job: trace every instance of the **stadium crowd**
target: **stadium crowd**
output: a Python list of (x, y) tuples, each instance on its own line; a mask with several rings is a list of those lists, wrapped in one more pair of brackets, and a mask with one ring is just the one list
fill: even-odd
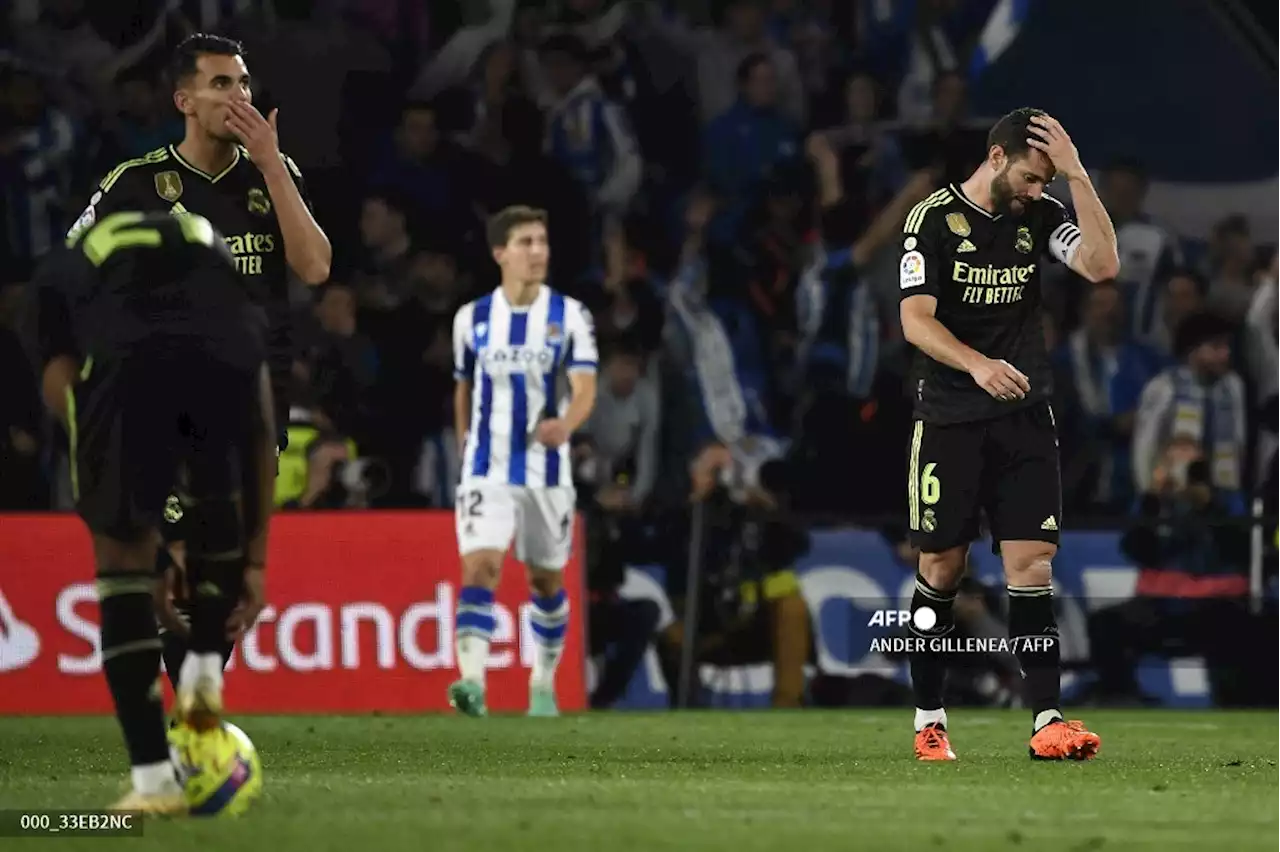
[[(969, 113), (965, 59), (995, 1), (892, 4), (737, 0), (703, 3), (590, 0), (409, 2), (405, 0), (141, 0), (94, 5), (81, 0), (26, 0), (0, 26), (0, 185), (4, 226), (0, 252), (0, 510), (69, 509), (65, 439), (44, 411), (22, 335), (24, 287), (34, 266), (75, 220), (99, 178), (117, 163), (179, 139), (182, 129), (160, 70), (174, 42), (195, 29), (242, 38), (261, 111), (279, 106), (281, 147), (301, 167), (316, 214), (336, 249), (332, 280), (315, 292), (299, 285), (290, 455), (283, 460), (278, 502), (291, 508), (451, 506), (458, 455), (451, 414), (451, 321), (457, 306), (497, 284), (483, 229), (486, 216), (512, 202), (546, 208), (551, 219), (552, 283), (592, 308), (602, 349), (602, 383), (596, 411), (574, 450), (584, 503), (606, 535), (639, 553), (647, 520), (727, 485), (736, 502), (835, 518), (900, 516), (911, 406), (894, 268), (902, 219), (911, 205), (945, 182), (963, 180), (983, 157), (990, 118)], [(1122, 271), (1115, 282), (1092, 287), (1061, 267), (1052, 268), (1044, 333), (1054, 359), (1067, 523), (1156, 511), (1145, 497), (1203, 486), (1221, 512), (1243, 515), (1255, 488), (1275, 496), (1277, 250), (1238, 216), (1223, 218), (1207, 241), (1170, 232), (1144, 204), (1146, 174), (1136, 158), (1104, 164), (1099, 189), (1118, 230)]]

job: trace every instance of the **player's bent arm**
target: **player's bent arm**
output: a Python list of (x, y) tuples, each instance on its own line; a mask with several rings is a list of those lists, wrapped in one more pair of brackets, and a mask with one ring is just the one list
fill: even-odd
[[(1115, 229), (1087, 174), (1083, 172), (1067, 178), (1078, 221), (1079, 242), (1066, 250), (1070, 257), (1060, 257), (1073, 271), (1093, 283), (1114, 279), (1119, 273), (1120, 265)], [(1053, 233), (1058, 234), (1062, 226)]]
[(261, 169), (274, 206), (284, 243), (286, 262), (298, 277), (309, 285), (320, 285), (329, 279), (332, 256), (332, 247), (326, 235), (313, 217), (289, 171), (282, 156), (277, 163)]
[(960, 341), (936, 318), (937, 298), (926, 293), (905, 298), (900, 303), (900, 317), (905, 339), (929, 357), (954, 369), (969, 373), (985, 359), (983, 355)]
[(594, 369), (574, 369), (569, 371), (568, 378), (571, 390), (571, 403), (562, 418), (570, 433), (575, 432), (586, 423), (593, 410), (597, 393), (597, 376)]

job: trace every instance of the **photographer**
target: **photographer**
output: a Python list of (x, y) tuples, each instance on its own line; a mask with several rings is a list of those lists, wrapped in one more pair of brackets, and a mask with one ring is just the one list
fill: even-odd
[(590, 701), (592, 708), (609, 708), (621, 698), (656, 631), (660, 616), (658, 606), (650, 600), (625, 600), (619, 596), (628, 562), (644, 561), (649, 539), (650, 495), (657, 476), (657, 440), (660, 424), (659, 398), (651, 380), (645, 377), (645, 354), (637, 340), (625, 334), (602, 347), (602, 376), (591, 418), (575, 439), (573, 455), (580, 509), (586, 518), (586, 561), (589, 598), (589, 649), (592, 656), (605, 655), (605, 663)]
[[(690, 502), (703, 504), (702, 576), (695, 662), (727, 667), (769, 661), (774, 669), (773, 707), (801, 707), (805, 690), (804, 666), (813, 652), (810, 618), (793, 565), (809, 548), (808, 534), (788, 515), (792, 473), (775, 441), (750, 435), (731, 449), (717, 442), (706, 447), (692, 462)], [(687, 536), (669, 535), (668, 591), (677, 613), (682, 613), (686, 591)], [(680, 647), (686, 639), (683, 624), (677, 620), (664, 634), (664, 670), (669, 686), (677, 684)]]
[(1151, 472), (1150, 490), (1142, 496), (1138, 519), (1121, 540), (1121, 551), (1140, 568), (1135, 598), (1097, 611), (1090, 618), (1091, 645), (1099, 678), (1096, 697), (1100, 703), (1147, 703), (1151, 700), (1140, 693), (1134, 668), (1143, 653), (1171, 656), (1203, 655), (1215, 703), (1227, 707), (1250, 703), (1250, 680), (1256, 680), (1248, 649), (1251, 635), (1258, 631), (1245, 606), (1249, 544), (1247, 527), (1234, 522), (1228, 507), (1230, 494), (1215, 486), (1202, 446), (1187, 437), (1175, 437), (1166, 444)]

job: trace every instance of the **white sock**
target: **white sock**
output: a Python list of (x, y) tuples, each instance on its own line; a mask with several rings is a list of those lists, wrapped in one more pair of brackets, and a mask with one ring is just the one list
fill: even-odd
[(223, 677), (222, 662), (221, 654), (214, 652), (206, 652), (202, 653), (188, 652), (184, 657), (179, 674), (179, 687), (189, 687), (195, 684), (198, 679), (202, 678), (211, 679), (221, 689)]
[(461, 634), (456, 637), (455, 645), (458, 668), (462, 679), (484, 685), (487, 660), (491, 643), (489, 637), (471, 634)]
[(552, 688), (557, 667), (562, 656), (569, 618), (570, 608), (566, 592), (562, 590), (554, 595), (544, 598), (534, 596), (531, 614), (535, 652), (530, 678), (530, 685), (543, 688)]
[(495, 626), (495, 619), (492, 613), (494, 597), (493, 590), (477, 586), (467, 586), (461, 588), (455, 621), (455, 647), (458, 669), (462, 679), (484, 686), (491, 639)]
[(1046, 725), (1056, 720), (1064, 720), (1061, 712), (1057, 709), (1048, 709), (1040, 712), (1035, 718), (1033, 725), (1033, 731), (1038, 731)]
[(131, 768), (131, 779), (134, 790), (144, 795), (155, 795), (171, 791), (178, 788), (174, 766), (168, 760), (156, 763), (141, 765), (136, 765)]
[(920, 731), (925, 727), (932, 724), (938, 724), (947, 729), (947, 717), (945, 709), (941, 708), (933, 710), (924, 710), (917, 708), (915, 714), (915, 720), (914, 724), (916, 733)]

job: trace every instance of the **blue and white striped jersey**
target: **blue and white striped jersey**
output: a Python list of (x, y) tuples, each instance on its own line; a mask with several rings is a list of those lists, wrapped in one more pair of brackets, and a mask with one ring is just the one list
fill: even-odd
[(549, 487), (573, 485), (568, 444), (552, 450), (536, 442), (535, 433), (538, 422), (562, 415), (571, 397), (566, 374), (578, 370), (595, 371), (599, 362), (591, 315), (581, 303), (544, 285), (532, 305), (513, 308), (500, 288), (462, 307), (455, 316), (453, 334), (455, 378), (472, 382), (471, 411), (462, 470), (462, 482), (483, 481), (529, 487)]

